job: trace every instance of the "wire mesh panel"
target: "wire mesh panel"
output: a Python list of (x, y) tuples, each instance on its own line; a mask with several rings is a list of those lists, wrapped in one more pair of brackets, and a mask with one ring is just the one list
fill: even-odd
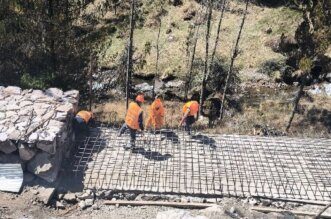
[(120, 137), (117, 136), (118, 129), (109, 127), (101, 127), (90, 131), (91, 135), (77, 143), (77, 151), (75, 156), (74, 171), (84, 173), (84, 187), (92, 189), (108, 189), (122, 191), (132, 191), (185, 194), (204, 196), (216, 195), (251, 196), (305, 200), (318, 200), (331, 201), (331, 139), (300, 139), (281, 137), (274, 138), (266, 137), (226, 135), (208, 135), (195, 133), (190, 136), (183, 131), (177, 130), (162, 130), (157, 133), (145, 133), (144, 137), (137, 135), (136, 150), (128, 150), (126, 146), (130, 139), (129, 134), (125, 134)]

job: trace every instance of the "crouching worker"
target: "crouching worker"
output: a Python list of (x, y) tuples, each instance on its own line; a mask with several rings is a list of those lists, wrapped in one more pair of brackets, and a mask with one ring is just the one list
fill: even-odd
[(146, 129), (151, 126), (153, 126), (154, 130), (160, 130), (164, 123), (164, 120), (165, 112), (163, 104), (161, 100), (157, 95), (155, 99), (149, 108), (149, 113), (147, 121), (145, 126), (146, 128)]
[(76, 115), (75, 119), (74, 120), (74, 127), (75, 135), (76, 137), (80, 137), (85, 136), (89, 134), (89, 124), (93, 123), (94, 117), (92, 112), (88, 111), (79, 111)]
[(135, 100), (135, 101), (130, 103), (126, 115), (125, 119), (125, 123), (122, 126), (119, 132), (119, 137), (128, 129), (129, 129), (130, 135), (130, 143), (129, 147), (132, 149), (135, 149), (136, 132), (140, 129), (142, 131), (144, 130), (143, 119), (143, 111), (141, 107), (141, 105), (144, 101), (144, 96), (142, 95), (138, 95)]
[(198, 113), (199, 109), (199, 105), (197, 101), (189, 101), (184, 105), (182, 109), (182, 113), (183, 115), (179, 125), (180, 128), (183, 124), (185, 129), (190, 136), (191, 132), (191, 126), (195, 123)]

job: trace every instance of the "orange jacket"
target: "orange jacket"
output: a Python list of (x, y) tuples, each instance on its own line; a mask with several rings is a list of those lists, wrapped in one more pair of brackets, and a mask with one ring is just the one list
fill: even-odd
[(155, 99), (149, 108), (149, 115), (146, 123), (146, 127), (153, 125), (155, 129), (156, 128), (158, 129), (162, 127), (164, 122), (165, 110), (163, 105), (160, 99), (158, 98), (156, 99)]
[(91, 118), (93, 117), (93, 113), (88, 111), (82, 111), (78, 112), (76, 116), (78, 116), (84, 120), (86, 124), (87, 123), (88, 123)]
[(194, 116), (198, 113), (199, 109), (199, 105), (197, 101), (190, 101), (188, 102), (184, 105), (182, 110), (183, 114), (185, 114), (188, 108), (189, 110), (190, 108), (190, 111), (188, 115), (189, 116)]
[(131, 102), (128, 109), (125, 120), (126, 124), (132, 129), (138, 130), (139, 128), (139, 121), (138, 123), (140, 113), (142, 113), (142, 110), (140, 106), (135, 102)]

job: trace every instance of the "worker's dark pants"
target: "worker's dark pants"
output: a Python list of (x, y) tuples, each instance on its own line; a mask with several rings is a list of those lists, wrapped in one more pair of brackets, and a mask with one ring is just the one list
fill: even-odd
[(137, 130), (133, 129), (132, 129), (129, 127), (128, 127), (126, 123), (124, 123), (121, 128), (119, 132), (119, 135), (121, 135), (128, 129), (129, 129), (130, 135), (130, 145), (131, 147), (135, 147), (136, 135)]
[(76, 138), (79, 138), (85, 136), (89, 134), (89, 128), (85, 121), (80, 117), (78, 116), (76, 116), (74, 120), (74, 122), (73, 126)]
[(193, 116), (187, 116), (187, 117), (184, 122), (184, 123), (185, 132), (186, 130), (189, 135), (191, 134), (191, 127), (195, 122), (195, 117)]

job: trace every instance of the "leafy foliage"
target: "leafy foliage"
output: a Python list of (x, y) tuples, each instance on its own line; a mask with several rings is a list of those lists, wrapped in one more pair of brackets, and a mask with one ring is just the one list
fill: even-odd
[(41, 0), (2, 0), (0, 11), (0, 49), (1, 53), (0, 60), (0, 81), (2, 85), (15, 84), (23, 87), (42, 88), (50, 86), (54, 86), (66, 89), (76, 88), (83, 90), (86, 85), (86, 78), (84, 73), (87, 66), (91, 49), (87, 40), (76, 32), (75, 23), (80, 17), (80, 12), (86, 1), (52, 0), (43, 1)]

